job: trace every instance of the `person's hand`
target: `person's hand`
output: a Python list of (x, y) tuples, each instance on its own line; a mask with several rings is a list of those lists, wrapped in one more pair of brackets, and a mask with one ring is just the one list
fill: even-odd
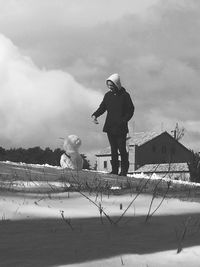
[(98, 124), (100, 123), (98, 122), (96, 117), (94, 116), (92, 116), (93, 122), (93, 123)]

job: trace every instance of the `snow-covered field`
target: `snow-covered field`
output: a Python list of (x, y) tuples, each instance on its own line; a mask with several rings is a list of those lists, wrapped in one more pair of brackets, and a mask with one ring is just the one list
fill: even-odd
[[(1, 196), (0, 203), (0, 215), (2, 219), (0, 223), (0, 234), (1, 238), (0, 247), (0, 266), (123, 266), (192, 266), (199, 266), (200, 254), (200, 203), (182, 201), (175, 199), (166, 199), (153, 217), (145, 224), (145, 220), (151, 200), (151, 195), (140, 195), (118, 225), (111, 225), (104, 215), (102, 224), (100, 219), (99, 210), (85, 198), (78, 193), (63, 193), (49, 197), (46, 195), (42, 200), (41, 196), (26, 194), (5, 194)], [(101, 203), (104, 210), (112, 219), (116, 221), (134, 197), (129, 195), (122, 196), (104, 196)], [(181, 238), (183, 234), (185, 224), (187, 224), (187, 231), (182, 244), (183, 250), (177, 255), (178, 242)], [(154, 207), (158, 205), (160, 198), (155, 198)], [(95, 197), (89, 196), (95, 201)], [(122, 204), (122, 210), (120, 210), (120, 204)], [(97, 203), (101, 200), (97, 198)]]
[[(165, 198), (161, 205), (151, 218), (145, 222), (152, 200), (152, 194), (140, 194), (117, 225), (110, 223), (106, 216), (101, 217), (98, 207), (100, 203), (103, 210), (113, 222), (117, 221), (137, 194), (129, 194), (104, 196), (88, 193), (84, 196), (77, 192), (70, 192), (54, 194), (34, 194), (18, 192), (6, 192), (2, 191), (0, 199), (0, 214), (1, 218), (0, 225), (0, 266), (6, 267), (15, 266), (21, 267), (26, 266), (71, 266), (98, 267), (110, 266), (115, 267), (119, 266), (152, 267), (169, 266), (200, 267), (200, 202), (182, 201), (176, 198)], [(161, 202), (162, 196), (155, 198), (151, 207), (151, 212), (155, 210)], [(177, 247), (182, 247), (182, 251), (177, 254)]]

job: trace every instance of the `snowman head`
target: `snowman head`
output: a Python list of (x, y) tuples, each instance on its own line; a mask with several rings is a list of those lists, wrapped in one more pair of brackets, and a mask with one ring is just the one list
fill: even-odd
[(64, 141), (63, 147), (66, 153), (78, 152), (79, 147), (81, 146), (81, 142), (80, 138), (76, 135), (69, 135)]

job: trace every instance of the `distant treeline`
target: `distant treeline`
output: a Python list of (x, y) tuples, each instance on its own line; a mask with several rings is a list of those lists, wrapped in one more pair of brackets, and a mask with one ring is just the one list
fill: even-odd
[[(0, 161), (5, 161), (20, 162), (32, 164), (47, 164), (55, 166), (60, 166), (60, 157), (64, 152), (65, 151), (58, 148), (54, 150), (52, 150), (48, 147), (43, 150), (43, 149), (37, 146), (30, 148), (26, 149), (22, 148), (17, 148), (5, 149), (1, 147), (0, 148)], [(90, 163), (86, 156), (82, 153), (81, 155), (84, 161), (83, 168), (86, 169), (90, 169)]]

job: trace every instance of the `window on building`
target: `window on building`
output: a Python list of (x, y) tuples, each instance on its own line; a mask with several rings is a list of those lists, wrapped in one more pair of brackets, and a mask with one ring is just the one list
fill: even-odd
[(167, 151), (166, 145), (162, 145), (161, 151), (162, 153), (166, 153)]
[(156, 146), (154, 144), (152, 147), (152, 151), (155, 152), (156, 152)]
[(104, 161), (103, 164), (105, 170), (107, 167), (107, 161)]

